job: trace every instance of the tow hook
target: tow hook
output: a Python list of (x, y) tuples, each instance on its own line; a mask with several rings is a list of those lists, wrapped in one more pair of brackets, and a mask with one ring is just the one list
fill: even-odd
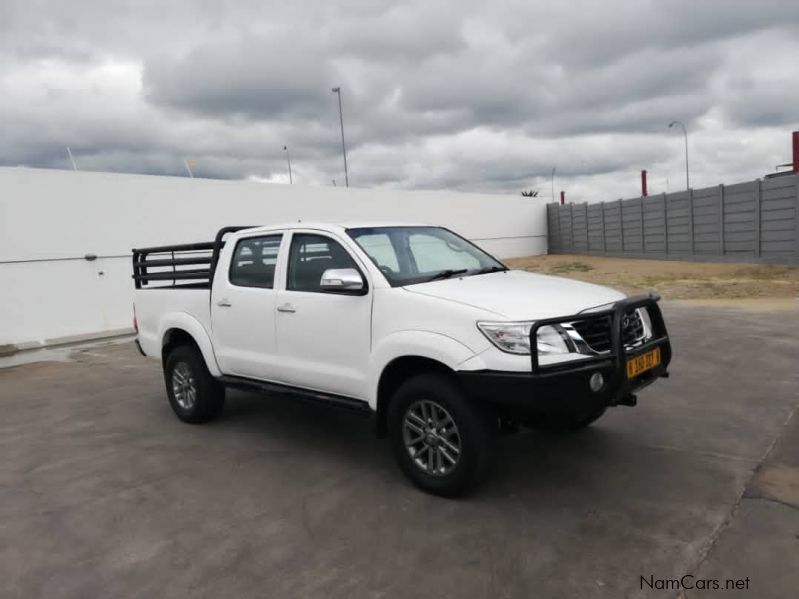
[(626, 406), (633, 407), (637, 405), (637, 396), (634, 394), (629, 394), (622, 397), (618, 400), (618, 405), (622, 405)]

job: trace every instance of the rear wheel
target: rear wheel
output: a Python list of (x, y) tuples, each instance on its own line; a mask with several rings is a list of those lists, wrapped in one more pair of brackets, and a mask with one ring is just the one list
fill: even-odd
[(181, 345), (170, 351), (165, 362), (164, 371), (168, 399), (175, 414), (183, 421), (189, 423), (203, 423), (215, 418), (223, 408), (225, 397), (225, 389), (208, 371), (203, 357), (196, 347)]
[(492, 419), (467, 401), (455, 384), (444, 376), (431, 374), (417, 376), (407, 381), (398, 389), (390, 403), (388, 417), (389, 436), (394, 454), (400, 468), (412, 482), (425, 491), (442, 496), (455, 496), (463, 494), (475, 486), (485, 475), (494, 453), (495, 432)]

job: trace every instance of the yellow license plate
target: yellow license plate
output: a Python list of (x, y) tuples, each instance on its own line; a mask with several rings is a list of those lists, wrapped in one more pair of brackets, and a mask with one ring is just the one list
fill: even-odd
[(660, 348), (656, 346), (656, 348), (646, 353), (631, 359), (627, 361), (626, 367), (627, 371), (627, 378), (631, 379), (644, 372), (658, 366), (661, 362), (661, 355)]

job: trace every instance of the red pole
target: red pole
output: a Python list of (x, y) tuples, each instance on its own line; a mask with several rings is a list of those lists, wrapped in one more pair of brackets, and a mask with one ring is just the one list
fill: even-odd
[(792, 134), (793, 163), (793, 169), (792, 169), (794, 173), (799, 173), (799, 131), (794, 131)]
[(648, 196), (647, 187), (647, 171), (645, 170), (641, 170), (641, 186), (642, 194), (641, 192), (642, 197), (646, 197)]
[(563, 205), (565, 204), (565, 191), (561, 191), (560, 194), (560, 204)]

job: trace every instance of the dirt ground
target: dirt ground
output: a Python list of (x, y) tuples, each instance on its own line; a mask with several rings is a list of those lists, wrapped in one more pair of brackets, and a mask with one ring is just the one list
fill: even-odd
[(770, 301), (774, 305), (796, 303), (799, 293), (799, 266), (752, 264), (732, 264), (630, 259), (575, 255), (550, 255), (505, 260), (509, 266), (539, 273), (557, 275), (610, 286), (630, 294), (656, 290), (664, 299), (699, 300), (722, 303), (729, 300), (758, 300), (758, 304)]

